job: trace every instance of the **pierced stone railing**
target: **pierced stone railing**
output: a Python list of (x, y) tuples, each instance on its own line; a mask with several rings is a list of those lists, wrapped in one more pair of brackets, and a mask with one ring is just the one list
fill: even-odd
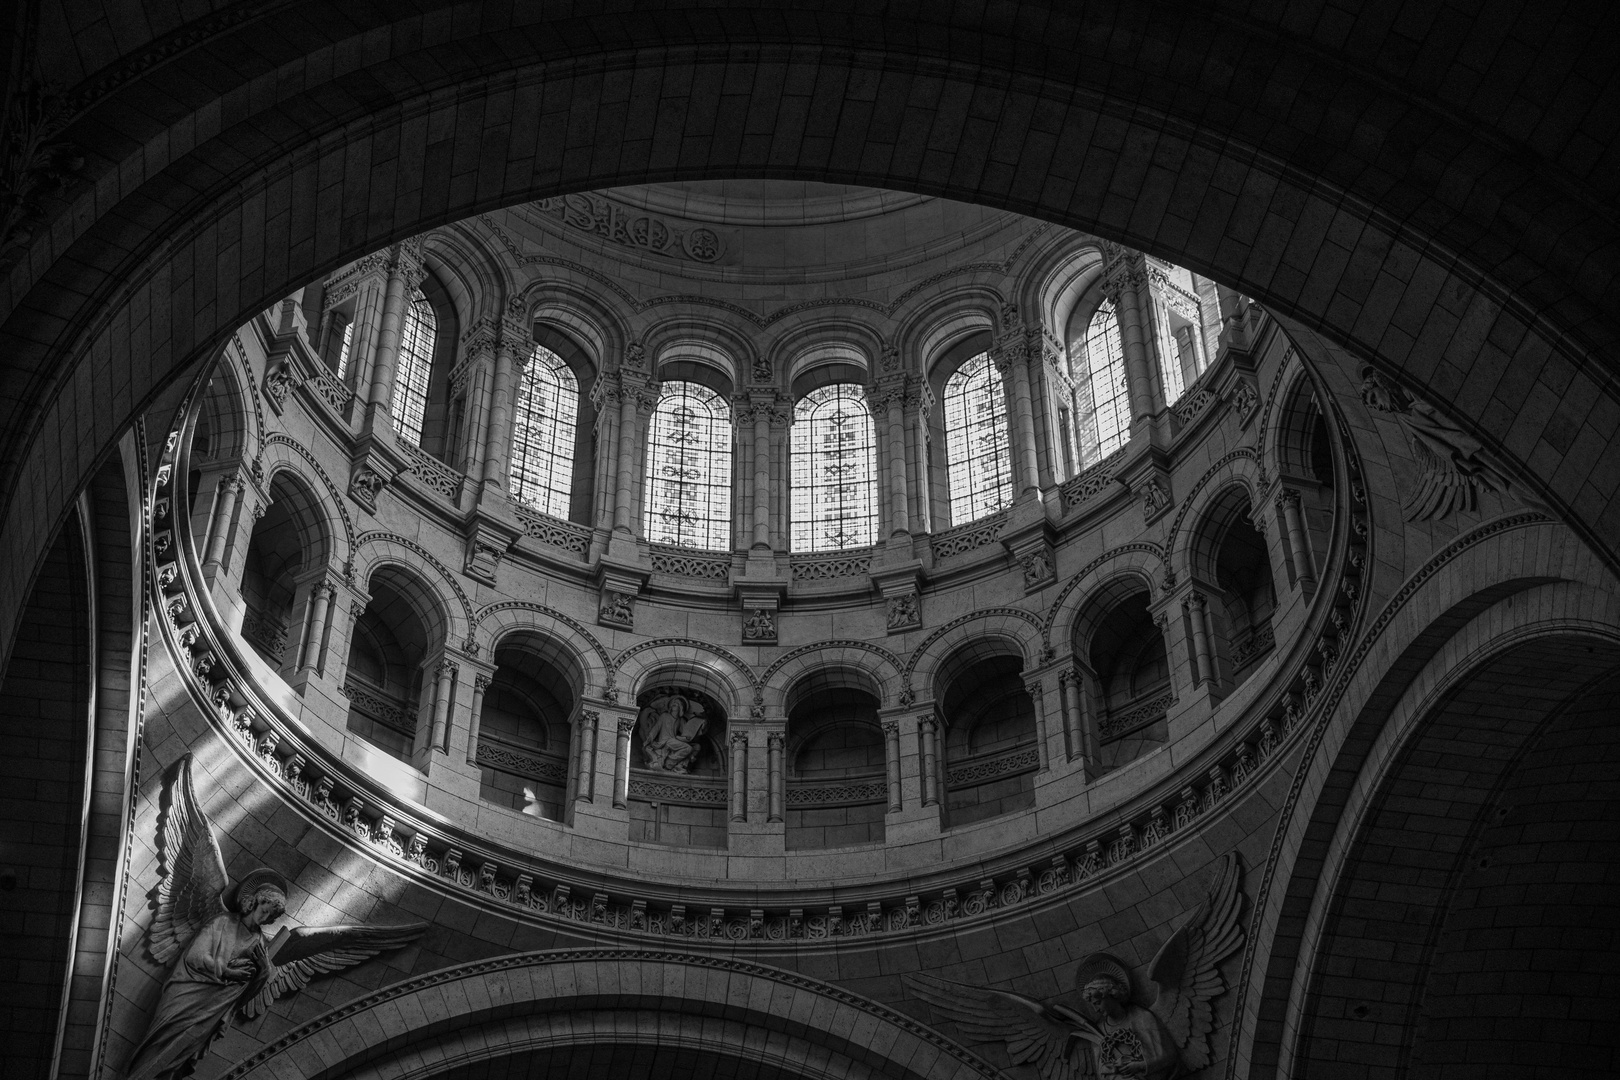
[(1118, 467), (1123, 459), (1124, 447), (1121, 448), (1060, 486), (1060, 496), (1062, 511), (1067, 513), (1103, 493), (1114, 481)]
[(356, 710), (398, 731), (408, 735), (414, 734), (416, 719), (412, 711), (403, 704), (385, 695), (359, 685), (351, 679), (340, 686), (340, 691)]
[(279, 664), (283, 659), (290, 631), (286, 625), (263, 619), (251, 611), (244, 612), (241, 630), (241, 636)]
[(885, 801), (889, 795), (885, 777), (879, 775), (869, 779), (847, 778), (824, 781), (809, 781), (795, 780), (786, 788), (785, 799), (787, 805), (798, 807), (838, 806)]
[(792, 556), (791, 561), (791, 576), (794, 581), (812, 581), (856, 577), (869, 573), (873, 555), (872, 547), (862, 547), (830, 552)]
[(1110, 741), (1145, 727), (1165, 717), (1177, 700), (1173, 690), (1168, 690), (1153, 698), (1132, 706), (1118, 713), (1111, 713), (1103, 717), (1098, 726), (1100, 740)]
[(583, 557), (588, 553), (592, 532), (586, 527), (548, 515), (522, 504), (515, 504), (514, 509), (527, 537), (542, 543), (560, 548)]
[(702, 552), (674, 546), (653, 544), (649, 546), (652, 569), (656, 572), (677, 576), (708, 580), (726, 580), (730, 573), (732, 562), (730, 554)]
[(642, 800), (697, 805), (721, 805), (727, 803), (728, 791), (724, 781), (688, 777), (677, 780), (661, 780), (632, 776), (629, 782), (628, 793), (631, 798)]
[(319, 394), (341, 417), (354, 397), (354, 392), (337, 378), (335, 374), (323, 366), (317, 365), (316, 373), (312, 381)]
[(1193, 420), (1217, 400), (1217, 396), (1213, 390), (1206, 386), (1184, 395), (1173, 408), (1174, 413), (1184, 424)]
[(1008, 514), (1005, 510), (934, 535), (930, 541), (933, 556), (937, 561), (965, 553), (995, 542), (1005, 526)]
[(480, 738), (475, 755), (477, 764), (524, 777), (558, 785), (567, 785), (566, 763), (553, 757), (529, 753)]
[(946, 787), (952, 789), (975, 786), (1004, 777), (1039, 769), (1039, 752), (1036, 746), (1018, 748), (993, 756), (967, 761), (946, 771)]
[(1242, 668), (1270, 652), (1275, 647), (1275, 634), (1272, 625), (1268, 624), (1259, 628), (1233, 649), (1232, 661), (1234, 668)]
[(465, 475), (440, 461), (419, 447), (402, 441), (401, 445), (411, 459), (407, 471), (436, 493), (453, 501), (459, 494)]

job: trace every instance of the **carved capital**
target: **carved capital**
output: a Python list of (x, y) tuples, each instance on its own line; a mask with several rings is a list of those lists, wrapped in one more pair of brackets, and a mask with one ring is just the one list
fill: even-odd
[(629, 736), (634, 730), (636, 723), (635, 719), (630, 717), (622, 717), (617, 720), (616, 728), (619, 735), (624, 736)]
[(490, 676), (480, 673), (475, 676), (474, 681), (474, 688), (475, 692), (481, 694), (487, 691), (492, 684), (492, 680)]

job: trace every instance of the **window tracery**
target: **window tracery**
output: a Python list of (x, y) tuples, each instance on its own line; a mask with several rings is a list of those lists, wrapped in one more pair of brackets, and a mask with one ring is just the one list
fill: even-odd
[(854, 383), (836, 383), (811, 391), (796, 404), (791, 437), (791, 546), (793, 551), (814, 552), (873, 545), (876, 528), (876, 463), (874, 425), (862, 389)]
[(428, 399), (428, 391), (437, 327), (437, 321), (430, 303), (419, 289), (406, 307), (402, 320), (394, 399), (394, 411), (400, 437), (413, 444), (420, 444)]
[(516, 500), (552, 517), (568, 518), (572, 487), (579, 386), (573, 372), (557, 353), (537, 345), (520, 383), (514, 410), (513, 436), (509, 472), (509, 491)]
[(947, 468), (951, 524), (958, 525), (1000, 511), (1012, 502), (1011, 453), (1003, 380), (986, 352), (968, 359), (945, 383), (944, 408)]
[(730, 549), (731, 538), (732, 419), (729, 406), (719, 394), (696, 382), (673, 380), (664, 382), (651, 420), (648, 448), (648, 489), (645, 511), (645, 533), (651, 542), (715, 550)]
[(1093, 406), (1090, 417), (1083, 421), (1082, 445), (1097, 445), (1097, 459), (1105, 458), (1123, 446), (1129, 439), (1130, 415), (1126, 376), (1118, 318), (1113, 302), (1105, 300), (1090, 320), (1083, 346), (1083, 369), (1088, 380)]

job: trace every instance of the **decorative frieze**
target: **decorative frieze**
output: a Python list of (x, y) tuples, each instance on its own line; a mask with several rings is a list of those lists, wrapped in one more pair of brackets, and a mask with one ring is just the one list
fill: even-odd
[(678, 227), (662, 217), (622, 206), (598, 194), (586, 192), (541, 199), (531, 204), (539, 213), (555, 218), (570, 228), (591, 234), (616, 245), (674, 258), (709, 264), (719, 261), (725, 253), (725, 244), (720, 234), (705, 226)]

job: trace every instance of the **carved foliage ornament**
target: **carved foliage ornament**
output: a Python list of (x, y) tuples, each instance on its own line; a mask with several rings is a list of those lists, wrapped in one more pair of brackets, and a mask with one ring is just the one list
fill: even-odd
[(265, 926), (282, 916), (289, 890), (285, 877), (269, 867), (252, 870), (237, 883), (231, 908), (224, 902), (230, 885), (213, 828), (201, 809), (192, 785), (191, 756), (186, 754), (169, 786), (157, 836), (160, 864), (154, 916), (146, 942), (153, 960), (171, 966), (146, 1035), (126, 1069), (130, 1080), (186, 1075), (239, 1015), (250, 1020), (266, 1011), (273, 1000), (304, 987), (313, 977), (343, 969), (417, 939), (428, 927), (422, 922), (385, 926), (351, 925), (287, 928), (268, 941)]
[(30, 77), (11, 95), (0, 132), (0, 246), (0, 268), (10, 266), (22, 253), (34, 230), (46, 216), (41, 201), (63, 191), (78, 176), (86, 160), (76, 145), (55, 140), (55, 136), (64, 128), (73, 113), (69, 104), (49, 87)]
[(1140, 1077), (1144, 1080), (1170, 1080), (1208, 1066), (1213, 1056), (1214, 1012), (1210, 1002), (1227, 988), (1218, 966), (1242, 945), (1240, 870), (1236, 854), (1227, 855), (1215, 873), (1203, 901), (1186, 922), (1166, 939), (1145, 972), (1136, 972), (1108, 953), (1093, 953), (1074, 971), (1075, 988), (1084, 1003), (1078, 1011), (1055, 1001), (1044, 1003), (1015, 993), (952, 982), (921, 974), (905, 976), (907, 988), (932, 1007), (937, 1025), (946, 1020), (970, 1040), (1004, 1042), (1014, 1064), (1030, 1064), (1044, 1080), (1080, 1080), (1084, 1078)]

